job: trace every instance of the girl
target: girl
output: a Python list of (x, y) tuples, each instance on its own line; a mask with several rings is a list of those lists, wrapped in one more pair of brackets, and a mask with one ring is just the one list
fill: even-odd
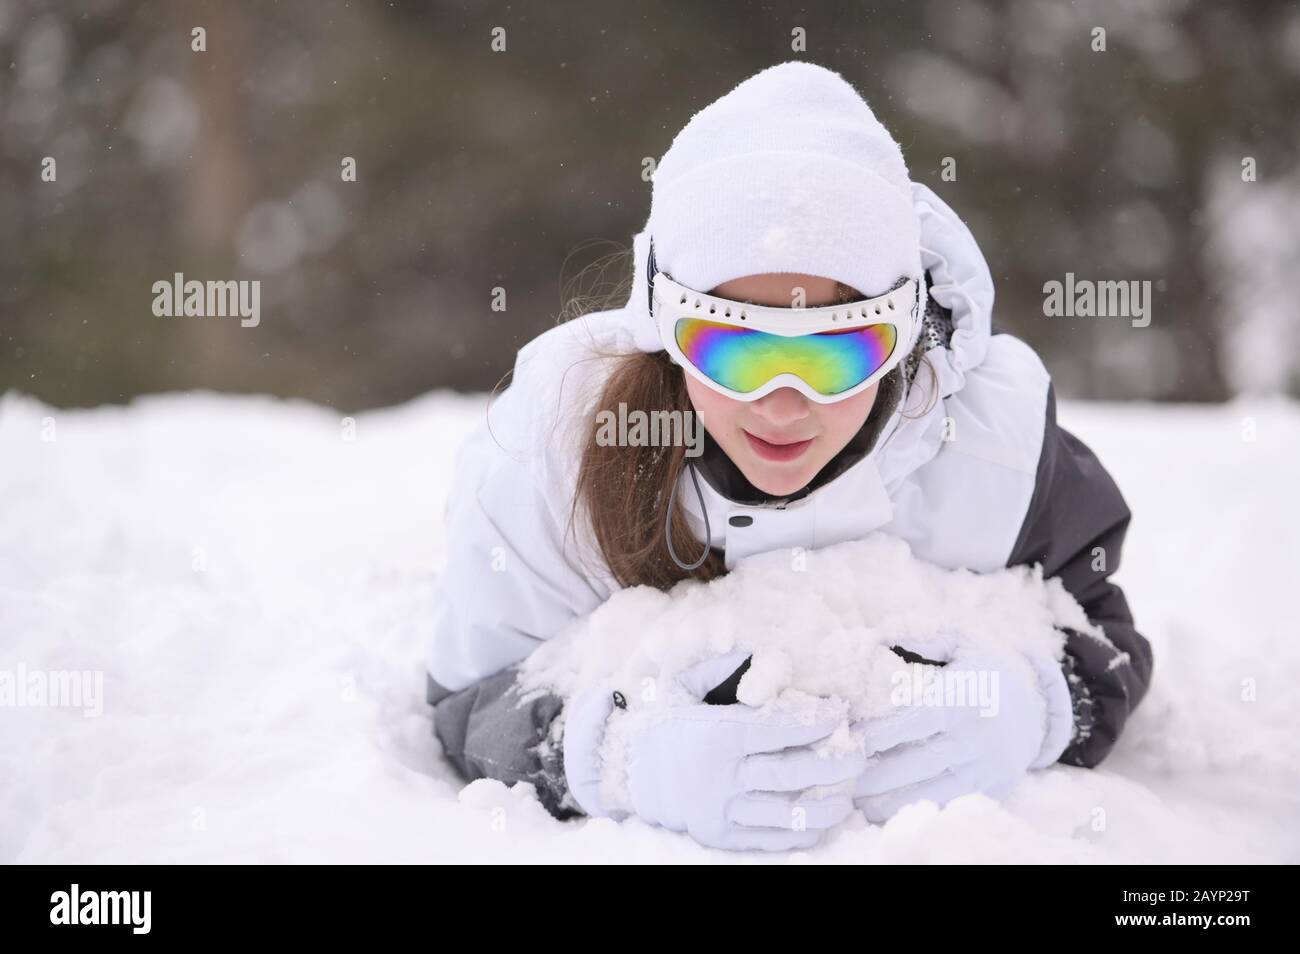
[[(428, 671), (436, 734), (464, 776), (530, 782), (553, 815), (638, 816), (718, 847), (783, 849), (806, 846), (856, 808), (877, 822), (920, 798), (943, 803), (972, 791), (1003, 798), (1025, 772), (1054, 762), (1093, 767), (1107, 755), (1150, 682), (1152, 654), (1112, 581), (1131, 514), (1113, 481), (1085, 445), (1057, 425), (1051, 378), (1028, 345), (991, 327), (992, 279), (975, 239), (955, 213), (926, 187), (910, 182), (900, 148), (855, 90), (834, 71), (791, 61), (760, 72), (690, 119), (656, 168), (648, 226), (634, 238), (632, 290), (624, 306), (565, 322), (521, 348), (511, 384), (461, 449), (448, 509), (448, 564), (440, 583)], [(998, 715), (983, 719), (973, 707), (910, 708), (857, 727), (867, 742), (864, 757), (817, 758), (810, 748), (833, 728), (773, 723), (734, 700), (745, 658), (713, 659), (683, 676), (698, 701), (630, 740), (625, 802), (602, 802), (598, 750), (617, 700), (604, 693), (522, 698), (514, 690), (517, 664), (574, 618), (590, 613), (619, 588), (718, 577), (746, 555), (777, 549), (823, 547), (877, 531), (902, 537), (922, 560), (979, 571), (1032, 562), (1063, 581), (1106, 637), (1066, 632), (1064, 660), (981, 658), (1002, 678)], [(620, 411), (695, 413), (704, 425), (703, 447), (611, 446), (594, 424), (597, 413)], [(904, 658), (960, 668), (969, 664), (934, 646), (895, 648)], [(805, 799), (804, 790), (852, 779), (853, 798)], [(805, 808), (803, 825), (791, 826), (791, 806)]]

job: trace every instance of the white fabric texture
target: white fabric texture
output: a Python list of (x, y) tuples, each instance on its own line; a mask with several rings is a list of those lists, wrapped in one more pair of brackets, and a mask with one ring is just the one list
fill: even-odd
[(686, 286), (705, 292), (733, 278), (772, 272), (806, 273), (842, 281), (869, 297), (887, 292), (901, 277), (921, 277), (920, 230), (902, 150), (854, 88), (836, 72), (808, 62), (790, 61), (760, 71), (694, 115), (678, 134), (657, 165), (647, 231), (654, 239), (657, 265)]
[(979, 366), (984, 360), (991, 334), (991, 319), (994, 297), (992, 277), (982, 255), (952, 254), (955, 250), (975, 245), (975, 239), (965, 224), (948, 205), (926, 186), (914, 182), (910, 187), (922, 234), (921, 261), (933, 282), (929, 294), (942, 306), (950, 310), (954, 328), (952, 339), (936, 371), (939, 378), (938, 392), (944, 397), (961, 389), (966, 369)]
[[(566, 773), (571, 795), (588, 816), (621, 819), (631, 814), (652, 825), (690, 834), (698, 842), (716, 848), (783, 850), (812, 847), (826, 830), (842, 822), (854, 809), (847, 791), (823, 793), (822, 788), (848, 785), (862, 773), (866, 761), (860, 752), (817, 752), (811, 747), (839, 729), (839, 713), (832, 711), (821, 721), (810, 721), (795, 714), (741, 705), (717, 706), (700, 702), (710, 689), (727, 678), (747, 656), (744, 652), (732, 652), (697, 663), (679, 675), (678, 684), (689, 700), (660, 710), (627, 712), (614, 706), (612, 693), (603, 686), (582, 690), (566, 707), (564, 744)], [(618, 762), (620, 777), (612, 780), (601, 752), (616, 746), (627, 750)], [(606, 732), (621, 736), (615, 746), (606, 745)]]

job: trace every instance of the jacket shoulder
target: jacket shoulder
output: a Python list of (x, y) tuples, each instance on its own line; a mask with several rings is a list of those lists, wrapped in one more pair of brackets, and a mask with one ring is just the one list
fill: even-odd
[(631, 350), (627, 314), (623, 308), (576, 317), (541, 333), (519, 349), (507, 389), (493, 402), (486, 422), (507, 449), (519, 459), (540, 461), (557, 453), (569, 458), (580, 451), (580, 442), (586, 431), (582, 426), (606, 382), (612, 361)]
[(946, 450), (953, 454), (973, 457), (1023, 473), (1034, 474), (1037, 470), (1044, 438), (1051, 378), (1039, 355), (1024, 341), (1010, 334), (992, 336), (984, 362), (967, 373), (964, 388), (944, 401), (947, 420)]
[(1001, 333), (991, 339), (984, 361), (965, 373), (961, 389), (943, 399), (937, 423), (939, 451), (908, 478), (908, 488), (899, 494), (895, 530), (909, 541), (917, 555), (945, 567), (962, 567), (985, 573), (1003, 567), (1015, 543), (1034, 492), (1045, 430), (1050, 379), (1040, 358), (1024, 341)]

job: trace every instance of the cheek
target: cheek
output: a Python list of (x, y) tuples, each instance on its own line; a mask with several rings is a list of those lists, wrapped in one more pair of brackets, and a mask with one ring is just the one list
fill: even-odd
[(839, 403), (819, 406), (819, 420), (824, 433), (846, 443), (864, 424), (874, 404), (877, 389), (873, 387), (862, 393)]
[(736, 425), (739, 413), (744, 404), (719, 393), (699, 383), (688, 375), (686, 379), (687, 391), (694, 411), (709, 432), (716, 436), (725, 432)]

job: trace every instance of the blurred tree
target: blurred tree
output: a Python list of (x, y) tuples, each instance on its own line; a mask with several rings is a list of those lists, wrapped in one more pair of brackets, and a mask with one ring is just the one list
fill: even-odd
[[(434, 387), (486, 389), (511, 365), (515, 348), (566, 313), (564, 293), (580, 266), (604, 255), (596, 291), (616, 288), (627, 261), (604, 254), (629, 242), (649, 212), (644, 160), (662, 155), (689, 116), (765, 65), (803, 56), (853, 81), (904, 145), (914, 179), (931, 184), (968, 219), (998, 280), (998, 322), (1038, 347), (1066, 396), (1217, 400), (1242, 387), (1297, 388), (1294, 309), (1278, 302), (1296, 255), (1300, 180), (1290, 174), (1300, 135), (1300, 20), (1294, 3), (1167, 0), (827, 3), (802, 8), (773, 3), (523, 5), (429, 2), (75, 0), (59, 5), (13, 0), (0, 7), (0, 52), (12, 67), (0, 77), (0, 388), (15, 387), (57, 404), (93, 404), (162, 389), (211, 388), (309, 397), (348, 410), (398, 401)], [(1069, 273), (1092, 279), (1151, 280), (1157, 288), (1152, 326), (1136, 330), (1122, 320), (1047, 319), (1042, 285)], [(179, 272), (197, 279), (261, 279), (262, 323), (154, 317), (151, 284)], [(1239, 178), (1241, 158), (1258, 160), (1258, 190)], [(1242, 328), (1274, 349), (1241, 350)], [(793, 28), (806, 31), (808, 53), (791, 52)], [(41, 181), (43, 158), (57, 159), (57, 181)], [(206, 29), (206, 52), (191, 50), (191, 29)], [(344, 158), (356, 160), (356, 182), (340, 175)], [(1092, 50), (1095, 28), (1106, 29), (1106, 51)], [(505, 51), (493, 51), (493, 28), (504, 29)], [(505, 290), (506, 311), (493, 310), (494, 289)], [(955, 161), (956, 181), (942, 178), (945, 157)]]

